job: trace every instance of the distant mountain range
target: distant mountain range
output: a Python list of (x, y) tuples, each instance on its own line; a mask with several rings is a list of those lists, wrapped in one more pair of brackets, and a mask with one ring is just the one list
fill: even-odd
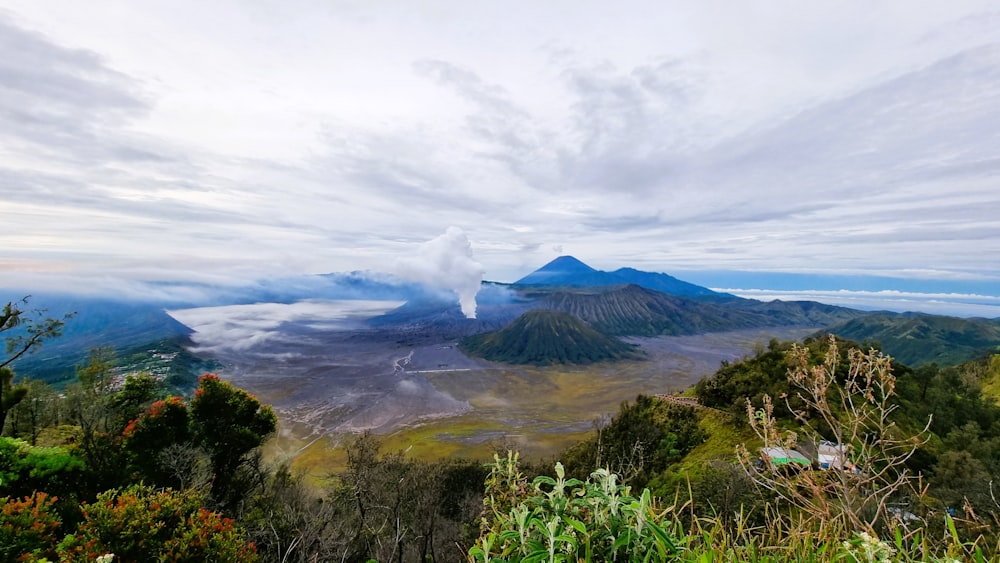
[[(856, 341), (879, 342), (886, 352), (913, 366), (928, 362), (951, 364), (974, 358), (1000, 346), (1000, 320), (968, 319), (915, 314), (873, 313), (808, 301), (757, 301), (721, 293), (663, 274), (623, 268), (610, 272), (599, 271), (571, 256), (559, 257), (511, 285), (484, 281), (478, 296), (478, 318), (468, 320), (461, 312), (453, 295), (385, 275), (356, 272), (265, 281), (226, 293), (223, 288), (201, 288), (202, 301), (179, 305), (174, 301), (157, 303), (152, 297), (142, 302), (87, 297), (39, 296), (31, 300), (32, 307), (44, 307), (53, 318), (75, 310), (76, 315), (67, 321), (63, 336), (45, 343), (38, 353), (18, 360), (14, 369), (48, 379), (72, 377), (72, 367), (84, 361), (90, 348), (108, 346), (124, 350), (159, 341), (185, 342), (192, 330), (167, 315), (166, 308), (260, 302), (290, 303), (304, 299), (370, 299), (406, 301), (403, 306), (369, 321), (366, 338), (391, 338), (403, 343), (424, 339), (460, 339), (478, 334), (474, 348), (489, 347), (490, 358), (530, 358), (529, 363), (560, 362), (593, 354), (602, 358), (626, 357), (561, 316), (527, 324), (521, 316), (530, 311), (556, 311), (570, 316), (604, 337), (686, 335), (742, 329), (785, 326), (817, 327)], [(515, 333), (526, 330), (552, 353), (552, 358), (540, 357), (526, 346), (526, 336), (516, 337)], [(570, 330), (578, 336), (571, 339), (577, 348), (591, 346), (595, 349), (571, 351), (569, 344), (543, 331)]]
[(967, 319), (918, 313), (879, 313), (856, 318), (828, 327), (826, 331), (851, 340), (879, 344), (882, 350), (905, 364), (912, 366), (934, 363), (941, 365), (953, 365), (980, 358), (990, 353), (1000, 353), (1000, 319)]
[[(825, 326), (864, 316), (865, 312), (812, 302), (761, 302), (719, 293), (663, 274), (624, 268), (611, 272), (599, 271), (570, 256), (562, 256), (509, 286), (520, 308), (531, 308), (533, 312), (522, 315), (500, 330), (465, 337), (462, 348), (468, 353), (496, 361), (542, 365), (554, 363), (577, 363), (634, 358), (633, 354), (621, 354), (621, 346), (628, 346), (613, 338), (625, 336), (673, 336), (772, 326)], [(495, 324), (502, 316), (490, 318)]]
[(708, 301), (667, 294), (633, 284), (620, 286), (569, 289), (561, 288), (545, 295), (538, 302), (539, 307), (567, 312), (576, 316), (608, 335), (632, 336), (686, 335), (769, 326), (823, 326), (862, 316), (868, 313), (850, 309), (811, 302), (775, 302), (767, 303), (737, 298), (720, 299)]
[(625, 267), (611, 272), (596, 270), (572, 256), (561, 256), (514, 283), (515, 286), (544, 286), (589, 287), (608, 286), (634, 284), (649, 289), (672, 295), (690, 297), (708, 297), (733, 296), (716, 292), (704, 287), (683, 281), (663, 273), (647, 272)]
[[(1000, 350), (1000, 320), (968, 319), (911, 313), (867, 312), (810, 301), (757, 301), (720, 293), (661, 274), (624, 268), (611, 272), (599, 271), (570, 256), (561, 256), (510, 286), (520, 298), (521, 307), (564, 312), (584, 321), (600, 333), (610, 336), (688, 335), (749, 328), (788, 326), (816, 326), (845, 338), (861, 342), (878, 343), (885, 352), (911, 365), (934, 362), (944, 365), (961, 363)], [(495, 347), (508, 342), (514, 349), (522, 344), (508, 334), (492, 341)], [(493, 348), (494, 357), (518, 357), (516, 350), (501, 351)], [(539, 329), (535, 328), (533, 334), (537, 339)]]
[(161, 305), (81, 297), (39, 295), (30, 298), (28, 310), (33, 311), (40, 308), (39, 314), (44, 317), (59, 319), (71, 315), (65, 319), (61, 336), (44, 341), (36, 351), (21, 358), (13, 364), (15, 371), (48, 380), (59, 380), (73, 377), (74, 366), (84, 364), (91, 349), (102, 347), (112, 347), (121, 352), (163, 341), (186, 342), (192, 330), (169, 316)]

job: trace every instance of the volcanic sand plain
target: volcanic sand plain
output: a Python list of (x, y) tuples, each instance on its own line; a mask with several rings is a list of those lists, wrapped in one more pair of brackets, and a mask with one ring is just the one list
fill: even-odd
[(752, 353), (772, 339), (799, 339), (816, 331), (818, 327), (787, 327), (733, 331), (692, 336), (627, 339), (641, 347), (647, 359), (585, 366), (526, 367), (497, 364), (467, 357), (458, 350), (457, 342), (425, 335), (363, 330), (333, 330), (289, 323), (282, 328), (281, 335), (238, 350), (222, 349), (209, 354), (226, 366), (219, 374), (273, 406), (279, 416), (279, 431), (265, 450), (270, 459), (291, 461), (292, 466), (317, 479), (344, 468), (346, 461), (345, 445), (365, 430), (381, 437), (384, 451), (404, 451), (413, 458), (427, 460), (454, 457), (488, 460), (499, 447), (517, 449), (526, 459), (547, 459), (588, 436), (598, 421), (609, 419), (623, 401), (634, 400), (637, 395), (681, 392), (718, 369), (722, 361), (735, 361)]

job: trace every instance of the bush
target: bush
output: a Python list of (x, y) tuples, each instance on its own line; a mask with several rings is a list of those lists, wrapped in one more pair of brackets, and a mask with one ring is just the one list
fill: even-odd
[(57, 500), (43, 492), (38, 492), (26, 497), (22, 500), (11, 500), (6, 497), (0, 498), (0, 560), (7, 561), (36, 559), (55, 555), (56, 533), (60, 523), (59, 517), (54, 512), (53, 503)]
[(83, 460), (61, 447), (45, 447), (31, 446), (24, 440), (0, 437), (0, 494), (19, 497), (33, 494), (37, 490), (44, 490), (51, 494), (64, 498), (70, 497), (80, 489), (85, 476), (85, 465)]
[(104, 554), (115, 553), (115, 561), (126, 562), (134, 561), (167, 560), (177, 562), (252, 562), (257, 560), (255, 545), (245, 542), (242, 530), (237, 528), (234, 521), (202, 507), (202, 500), (197, 494), (170, 490), (156, 491), (150, 487), (136, 485), (123, 490), (111, 490), (99, 495), (95, 503), (82, 506), (84, 520), (74, 534), (69, 535), (59, 544), (58, 551), (64, 561), (91, 561)]

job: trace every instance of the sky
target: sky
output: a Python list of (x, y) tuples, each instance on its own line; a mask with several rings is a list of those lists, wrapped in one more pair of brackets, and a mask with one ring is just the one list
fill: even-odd
[(1000, 228), (1000, 10), (992, 1), (782, 2), (563, 1), (387, 2), (318, 0), (116, 1), (0, 0), (0, 287), (79, 288), (150, 282), (237, 283), (267, 277), (360, 270), (407, 273), (422, 256), (448, 239), (485, 280), (514, 281), (559, 255), (572, 255), (601, 270), (630, 266), (748, 295), (822, 295), (834, 301), (838, 292), (914, 294), (923, 302), (969, 300), (982, 306), (964, 314), (1000, 315)]

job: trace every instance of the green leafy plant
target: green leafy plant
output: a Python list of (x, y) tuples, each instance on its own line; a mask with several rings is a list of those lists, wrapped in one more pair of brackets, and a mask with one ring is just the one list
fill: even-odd
[(555, 465), (556, 477), (538, 476), (528, 489), (517, 467), (517, 455), (508, 454), (506, 458), (495, 457), (485, 494), (482, 533), (468, 554), (470, 561), (511, 561), (527, 563), (545, 561), (661, 561), (680, 551), (671, 533), (671, 523), (664, 518), (670, 509), (660, 509), (647, 488), (637, 497), (631, 496), (629, 487), (619, 484), (617, 476), (604, 469), (596, 470), (586, 481), (566, 479), (562, 464)]
[(79, 489), (84, 478), (85, 466), (83, 460), (64, 448), (32, 446), (23, 440), (4, 437), (0, 437), (0, 493), (13, 496), (28, 496), (38, 489), (62, 497), (69, 497)]

